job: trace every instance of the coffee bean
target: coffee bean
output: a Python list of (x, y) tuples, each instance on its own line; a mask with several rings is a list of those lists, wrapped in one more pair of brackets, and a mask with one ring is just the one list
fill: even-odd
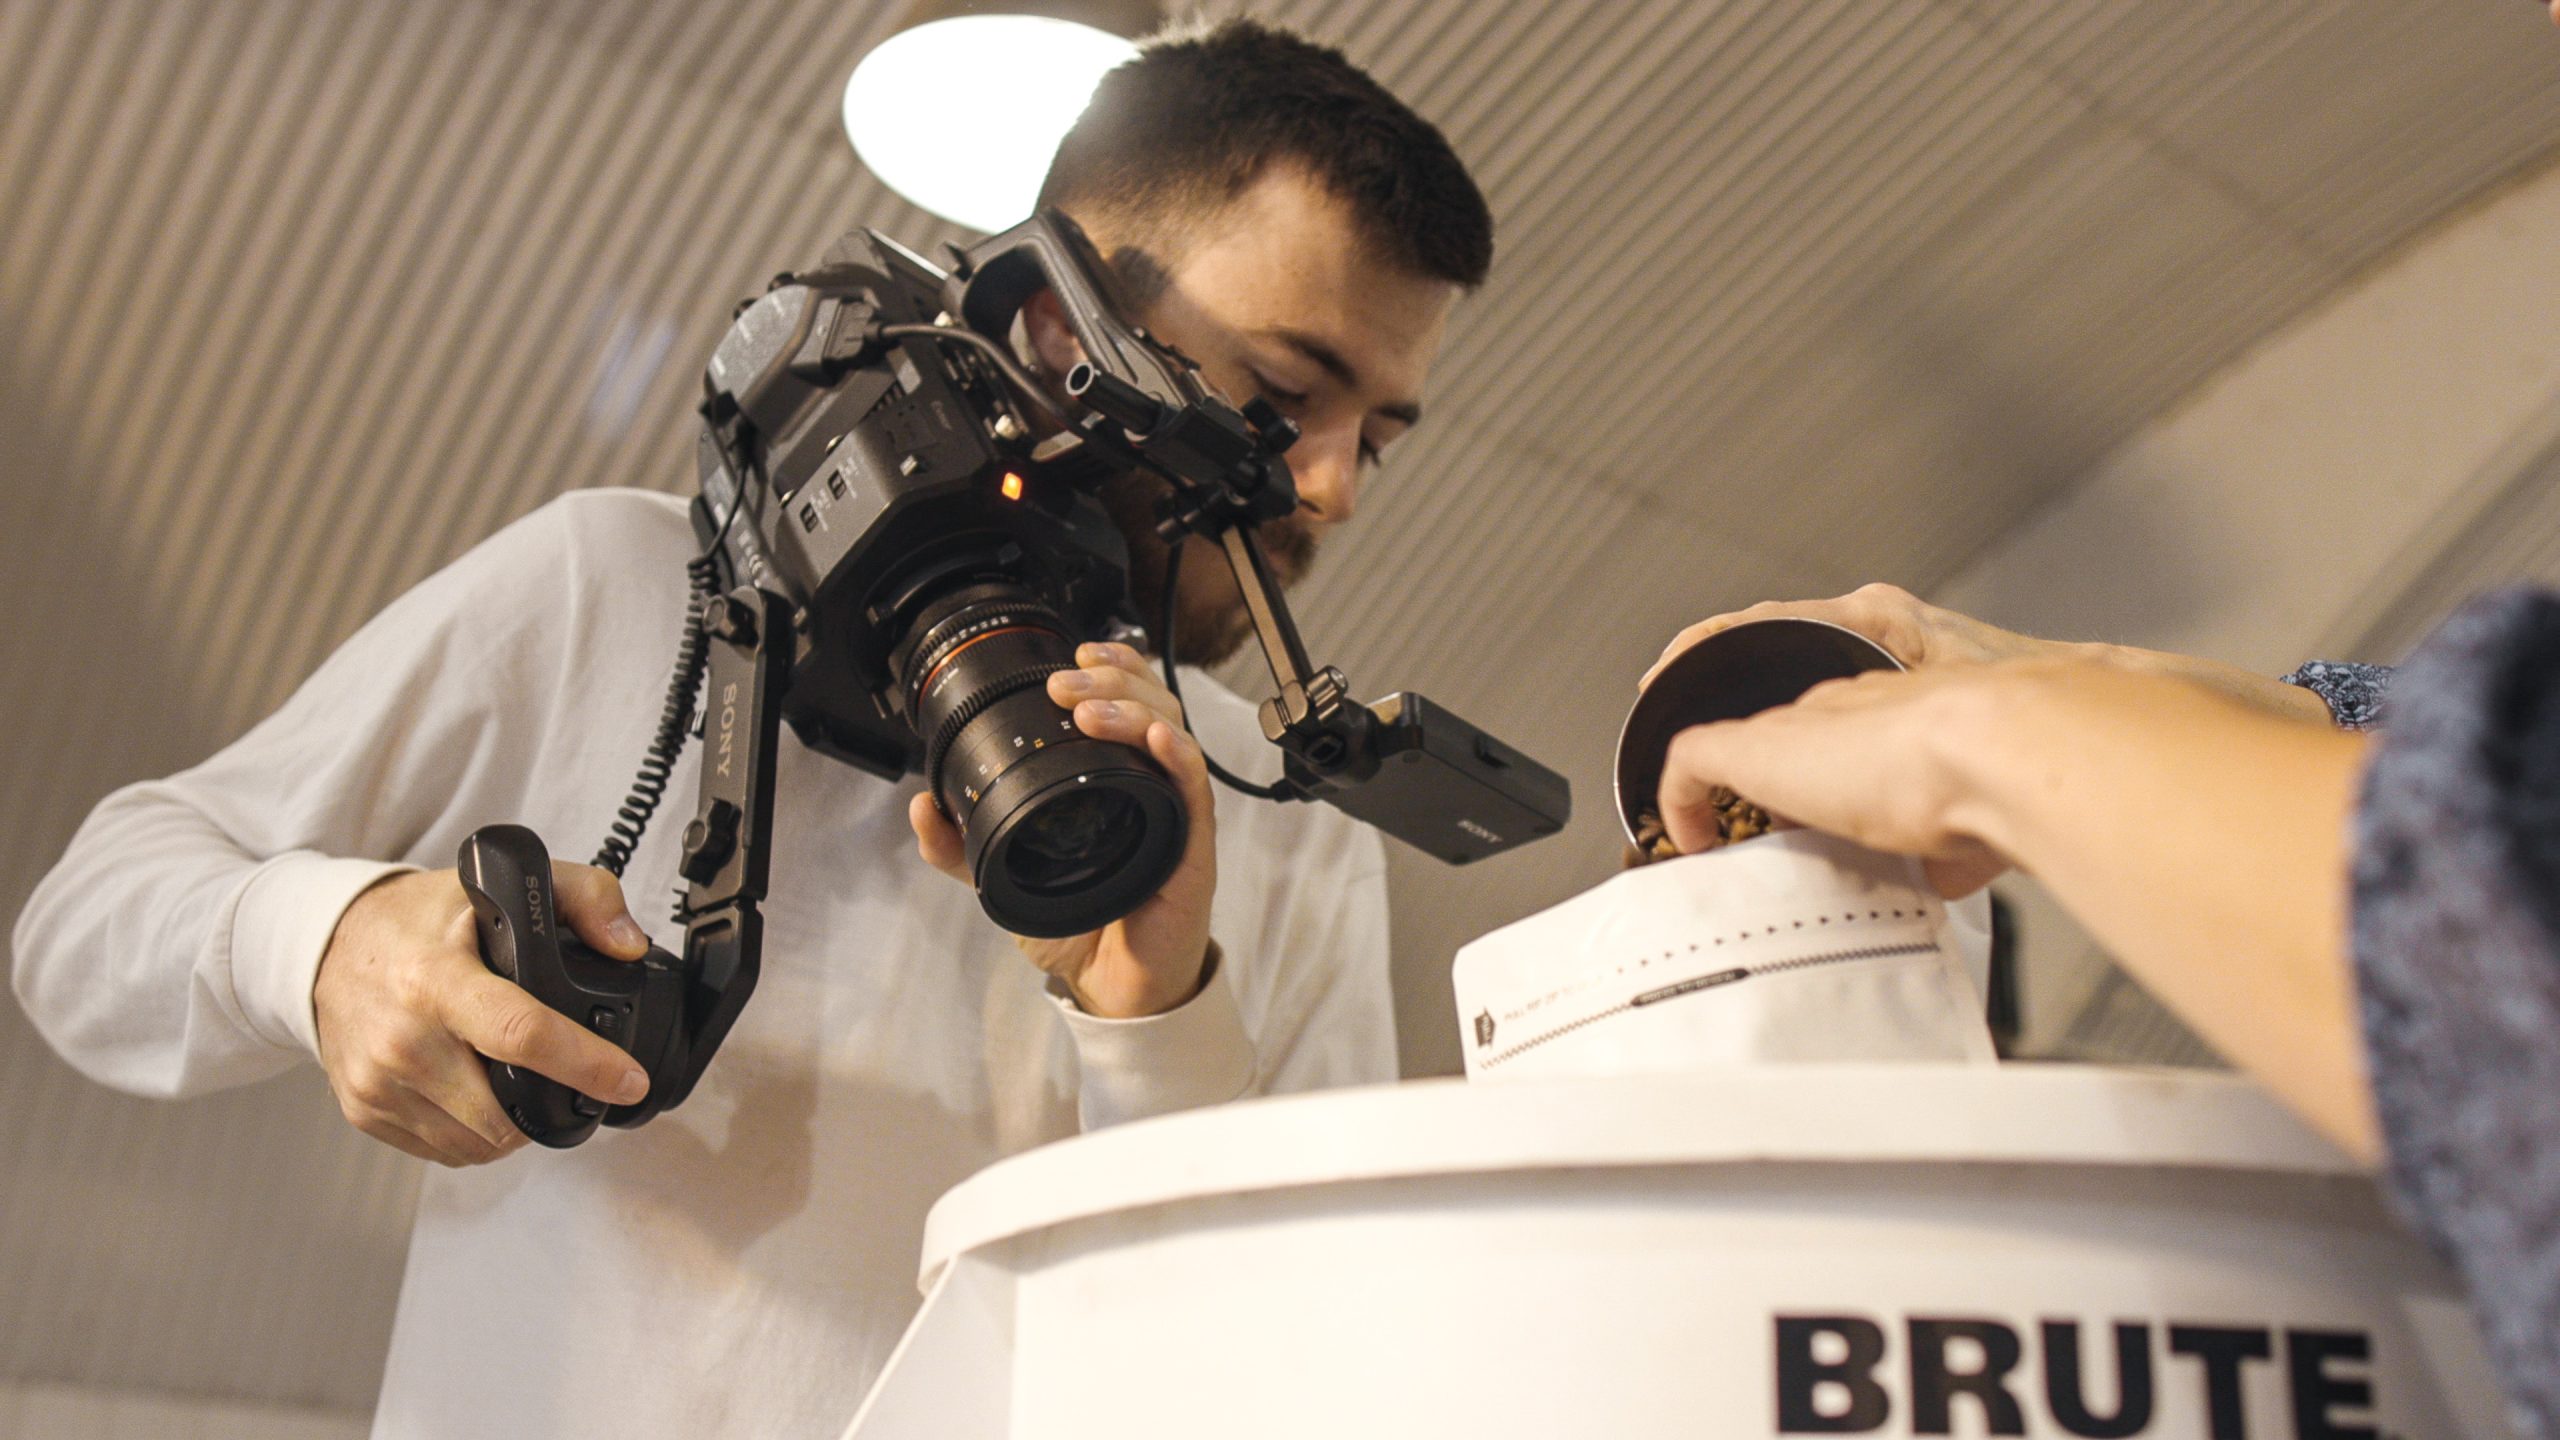
[[(1712, 787), (1707, 798), (1716, 818), (1716, 835), (1699, 853), (1767, 834), (1776, 827), (1769, 813), (1724, 787)], [(1623, 861), (1627, 867), (1674, 858), (1681, 853), (1671, 840), (1657, 814), (1648, 810), (1638, 814), (1635, 835), (1636, 845), (1628, 849)]]

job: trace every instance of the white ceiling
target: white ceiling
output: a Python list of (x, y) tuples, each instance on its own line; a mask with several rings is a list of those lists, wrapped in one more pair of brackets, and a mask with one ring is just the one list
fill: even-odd
[[(1402, 450), (1298, 605), (1311, 644), (1366, 692), (1418, 688), (1569, 771), (1581, 816), (1565, 838), (1459, 874), (1399, 857), (1399, 973), (1420, 1063), (1440, 1066), (1441, 970), (1459, 940), (1578, 889), (1614, 867), (1605, 763), (1634, 676), (1678, 625), (1733, 604), (1887, 578), (1926, 589), (2084, 474), (2104, 449), (2391, 247), (2560, 142), (2560, 44), (2528, 0), (2161, 0), (2097, 6), (1972, 0), (1560, 3), (1287, 1), (1254, 9), (1337, 42), (1446, 128), (1502, 222), (1496, 276), (1454, 327), (1424, 431)], [(578, 485), (683, 486), (691, 474), (688, 395), (733, 301), (863, 223), (924, 248), (954, 233), (880, 191), (835, 128), (841, 78), (901, 7), (834, 0), (225, 0), (0, 0), (0, 547), (17, 624), (6, 628), (0, 896), (12, 909), (98, 795), (201, 757), (266, 711), (371, 610), (508, 519)], [(341, 1128), (313, 1078), (174, 1108), (119, 1100), (69, 1075), (12, 1015), (0, 1016), (0, 1274), (11, 1274), (0, 1373), (362, 1406), (370, 1397), (406, 1219), (403, 1171)]]

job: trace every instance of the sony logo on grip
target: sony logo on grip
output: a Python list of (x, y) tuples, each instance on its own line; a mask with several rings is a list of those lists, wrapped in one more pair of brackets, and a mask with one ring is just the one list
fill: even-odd
[(729, 776), (734, 755), (735, 727), (737, 716), (736, 700), (738, 687), (734, 680), (722, 688), (717, 726), (718, 733), (716, 775), (723, 777)]
[[(1968, 1434), (2103, 1437), (2169, 1436), (2153, 1424), (2166, 1400), (2192, 1394), (2208, 1425), (2199, 1440), (2386, 1440), (2377, 1425), (2370, 1336), (2360, 1331), (2218, 1323), (2043, 1319), (2033, 1328), (2035, 1359), (2020, 1327), (1986, 1318), (1906, 1316), (1899, 1328), (1903, 1354), (1897, 1363), (1887, 1323), (1863, 1315), (1775, 1315), (1775, 1400), (1780, 1435), (1881, 1433), (1901, 1417), (1914, 1436)], [(2270, 1434), (2250, 1429), (2246, 1404), (2255, 1393), (2282, 1396), (2290, 1426)], [(2084, 1355), (2084, 1330), (2096, 1355)]]

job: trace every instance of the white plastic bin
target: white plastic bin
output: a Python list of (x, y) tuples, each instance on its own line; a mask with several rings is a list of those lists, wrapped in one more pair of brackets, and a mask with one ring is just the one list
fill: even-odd
[(849, 1432), (849, 1440), (1178, 1440), (1358, 1436), (1645, 1440), (1821, 1434), (2194, 1437), (2198, 1440), (2501, 1437), (2498, 1398), (2451, 1280), (2387, 1215), (2370, 1181), (2243, 1081), (2205, 1074), (2054, 1068), (1798, 1066), (1666, 1078), (1417, 1084), (1263, 1101), (1132, 1125), (1020, 1155), (958, 1186), (931, 1213), (921, 1268), (928, 1302)]

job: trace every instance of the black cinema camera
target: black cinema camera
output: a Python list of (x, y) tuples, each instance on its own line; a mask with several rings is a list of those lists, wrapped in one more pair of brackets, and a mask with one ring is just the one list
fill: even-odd
[[(705, 549), (692, 568), (696, 604), (657, 741), (597, 863), (620, 874), (691, 730), (703, 670), (701, 799), (683, 842), (685, 955), (653, 950), (632, 993), (603, 995), (548, 911), (547, 889), (511, 878), (548, 869), (531, 832), (492, 826), (465, 843), (464, 872), (503, 869), (508, 882), (475, 886), (484, 956), (517, 955), (509, 936), (556, 934), (564, 961), (500, 966), (540, 998), (630, 1050), (652, 1076), (646, 1101), (605, 1111), (545, 1079), (491, 1066), (502, 1102), (537, 1141), (578, 1144), (598, 1123), (636, 1125), (685, 1098), (751, 991), (758, 966), (779, 719), (813, 749), (891, 780), (918, 771), (961, 834), (982, 906), (1003, 929), (1035, 937), (1086, 933), (1126, 914), (1162, 888), (1186, 847), (1188, 815), (1169, 777), (1140, 749), (1084, 736), (1045, 688), (1085, 639), (1137, 638), (1152, 620), (1172, 684), (1172, 574), (1160, 616), (1130, 613), (1125, 542), (1096, 497), (1105, 479), (1143, 469), (1168, 483), (1157, 526), (1179, 556), (1186, 534), (1214, 540), (1235, 572), (1278, 692), (1260, 708), (1264, 735), (1284, 752), (1280, 782), (1239, 788), (1271, 800), (1320, 799), (1454, 864), (1557, 833), (1570, 811), (1567, 782), (1536, 762), (1410, 693), (1362, 707), (1338, 670), (1310, 663), (1252, 531), (1298, 505), (1285, 453), (1296, 428), (1260, 399), (1239, 410), (1205, 385), (1188, 359), (1126, 320), (1106, 267), (1071, 220), (1050, 210), (937, 266), (872, 231), (859, 232), (741, 308), (707, 367), (694, 523)], [(1051, 289), (1086, 356), (1053, 393), (1021, 367), (1007, 338), (1026, 301)]]

